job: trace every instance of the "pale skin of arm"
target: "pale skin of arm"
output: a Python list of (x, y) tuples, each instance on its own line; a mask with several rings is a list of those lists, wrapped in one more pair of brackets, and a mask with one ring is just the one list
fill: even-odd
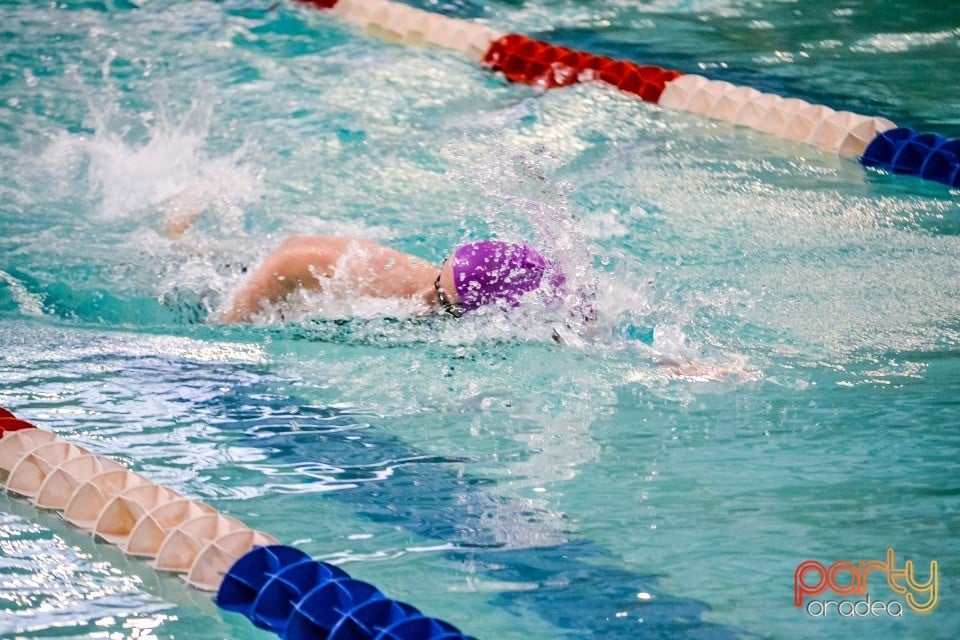
[[(434, 284), (440, 269), (424, 259), (360, 238), (333, 236), (297, 236), (285, 240), (250, 276), (233, 298), (230, 305), (218, 318), (227, 323), (248, 322), (265, 308), (281, 301), (298, 289), (322, 291), (324, 280), (335, 276), (339, 284), (344, 285), (355, 295), (383, 298), (405, 298), (421, 303), (425, 314), (436, 310), (439, 304)], [(441, 284), (448, 292), (453, 290), (452, 272), (449, 266), (443, 269)]]

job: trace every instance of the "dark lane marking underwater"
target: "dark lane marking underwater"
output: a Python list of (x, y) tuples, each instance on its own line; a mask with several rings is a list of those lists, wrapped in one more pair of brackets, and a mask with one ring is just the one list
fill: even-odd
[[(481, 582), (516, 585), (491, 596), (491, 603), (519, 616), (536, 615), (557, 628), (557, 637), (630, 638), (648, 634), (661, 638), (752, 638), (744, 631), (703, 621), (708, 603), (657, 592), (656, 578), (620, 568), (621, 560), (602, 547), (563, 531), (562, 516), (485, 490), (497, 481), (460, 470), (471, 460), (425, 453), (375, 427), (376, 417), (332, 407), (315, 407), (306, 400), (273, 389), (294, 384), (262, 365), (213, 363), (160, 354), (124, 352), (124, 343), (114, 343), (111, 352), (101, 348), (111, 335), (97, 337), (82, 329), (73, 341), (81, 349), (54, 354), (50, 362), (10, 358), (4, 381), (12, 410), (29, 419), (34, 412), (50, 412), (43, 424), (66, 439), (94, 447), (131, 465), (159, 483), (178, 482), (177, 488), (205, 500), (218, 499), (225, 513), (257, 509), (276, 497), (301, 509), (304, 501), (314, 503), (309, 513), (322, 514), (321, 500), (334, 499), (350, 506), (354, 513), (373, 522), (388, 523), (423, 538), (449, 544), (455, 548), (441, 553), (458, 565), (470, 565)], [(267, 492), (262, 500), (233, 499), (234, 481), (215, 476), (231, 474), (231, 463), (262, 474), (265, 468), (305, 470), (296, 481), (328, 483), (321, 497), (271, 495), (266, 476), (257, 488)], [(238, 463), (229, 448), (264, 450), (257, 464)], [(51, 391), (23, 404), (14, 401), (18, 393), (40, 388)], [(283, 540), (289, 534), (276, 525), (248, 522)], [(243, 474), (240, 490), (250, 490), (250, 474)], [(322, 466), (323, 480), (308, 474)], [(126, 408), (121, 413), (109, 410), (113, 404)], [(78, 421), (76, 409), (89, 414)], [(295, 487), (317, 494), (306, 484)], [(54, 410), (69, 406), (67, 414)]]
[[(553, 543), (524, 547), (516, 543), (538, 533), (504, 531), (490, 525), (509, 523), (534, 529), (558, 517), (483, 490), (496, 481), (456, 471), (467, 460), (429, 455), (376, 428), (357, 428), (357, 418), (333, 408), (312, 407), (292, 396), (278, 394), (258, 384), (233, 388), (228, 394), (212, 400), (221, 416), (215, 425), (224, 431), (249, 433), (257, 436), (242, 443), (247, 446), (271, 448), (270, 463), (284, 467), (312, 461), (343, 472), (335, 477), (348, 486), (322, 495), (352, 505), (357, 514), (376, 522), (393, 524), (425, 538), (451, 543), (457, 548), (444, 554), (452, 560), (474, 567), (487, 580), (526, 586), (500, 591), (491, 602), (519, 616), (534, 614), (556, 627), (558, 637), (571, 638), (749, 638), (759, 637), (741, 630), (703, 621), (702, 616), (711, 609), (707, 603), (657, 592), (656, 577), (622, 569), (619, 558), (592, 542), (548, 531)], [(384, 460), (401, 461), (388, 477), (374, 477), (370, 470), (382, 468)], [(257, 406), (250, 406), (250, 397), (257, 398)], [(282, 538), (283, 531), (270, 532)]]

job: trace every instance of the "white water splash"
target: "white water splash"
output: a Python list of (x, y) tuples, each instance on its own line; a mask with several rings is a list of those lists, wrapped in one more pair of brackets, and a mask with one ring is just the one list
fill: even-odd
[(144, 106), (137, 112), (108, 99), (88, 99), (88, 118), (94, 133), (58, 132), (39, 158), (50, 174), (75, 174), (89, 189), (86, 199), (94, 203), (93, 218), (102, 231), (96, 237), (122, 262), (138, 267), (110, 277), (120, 289), (132, 284), (155, 286), (158, 300), (169, 306), (197, 307), (201, 312), (195, 321), (212, 312), (237, 279), (241, 267), (252, 261), (254, 253), (245, 231), (245, 208), (263, 196), (262, 169), (248, 159), (254, 151), (243, 143), (231, 150), (215, 149), (208, 136), (214, 117), (214, 100), (200, 96), (181, 114), (171, 114), (161, 106)]
[(123, 114), (117, 103), (97, 104), (90, 101), (88, 117), (94, 131), (93, 135), (62, 132), (55, 136), (41, 158), (53, 173), (79, 168), (85, 169), (87, 185), (100, 202), (100, 214), (107, 220), (135, 217), (154, 217), (163, 204), (182, 194), (189, 193), (194, 206), (211, 207), (222, 221), (238, 227), (239, 207), (262, 196), (261, 172), (243, 161), (250, 151), (243, 145), (234, 150), (217, 154), (208, 149), (208, 134), (213, 114), (213, 101), (197, 99), (187, 112), (179, 116), (169, 114), (162, 108), (146, 108), (135, 115)]
[[(496, 328), (516, 335), (536, 326), (550, 325), (553, 339), (572, 348), (587, 350), (620, 361), (653, 363), (656, 379), (684, 378), (707, 379), (755, 379), (757, 371), (748, 365), (745, 358), (704, 343), (695, 331), (697, 314), (704, 312), (727, 314), (734, 305), (743, 303), (743, 296), (733, 291), (696, 294), (677, 301), (660, 291), (653, 277), (642, 276), (643, 270), (630, 255), (610, 256), (594, 241), (629, 233), (614, 213), (601, 220), (590, 220), (584, 228), (568, 198), (574, 186), (550, 175), (562, 166), (562, 160), (541, 144), (516, 150), (499, 141), (486, 140), (484, 150), (470, 161), (464, 160), (464, 148), (450, 154), (462, 167), (452, 172), (452, 179), (477, 187), (487, 205), (480, 225), (465, 216), (464, 228), (480, 227), (502, 237), (530, 240), (553, 259), (566, 280), (559, 292), (563, 298), (562, 310), (552, 309), (550, 303), (559, 293), (546, 287), (538, 297), (506, 316), (505, 326), (497, 326), (505, 314), (497, 313), (483, 319), (478, 335)], [(649, 215), (644, 211), (632, 209), (622, 215)]]
[(23, 283), (5, 271), (0, 270), (0, 282), (7, 286), (20, 314), (27, 316), (40, 317), (44, 315), (43, 306), (43, 299), (40, 295), (30, 292)]

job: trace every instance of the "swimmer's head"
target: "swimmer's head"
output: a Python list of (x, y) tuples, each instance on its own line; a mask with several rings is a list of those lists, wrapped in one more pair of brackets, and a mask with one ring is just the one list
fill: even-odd
[(485, 240), (460, 246), (446, 263), (444, 271), (450, 272), (442, 275), (450, 278), (459, 309), (465, 311), (475, 309), (485, 304), (504, 303), (513, 306), (517, 305), (522, 295), (538, 288), (545, 272), (553, 263), (537, 250), (527, 244)]

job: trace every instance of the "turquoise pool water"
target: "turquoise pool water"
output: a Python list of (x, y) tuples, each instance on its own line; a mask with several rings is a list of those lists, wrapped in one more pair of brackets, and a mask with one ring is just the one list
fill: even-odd
[[(245, 1), (131, 4), (2, 2), (0, 13), (0, 405), (325, 560), (481, 638), (955, 638), (959, 630), (960, 256), (958, 194), (938, 185), (884, 175), (811, 148), (648, 105), (601, 86), (583, 85), (545, 94), (505, 82), (451, 53), (385, 44), (307, 8)], [(496, 1), (418, 5), (564, 44), (697, 73), (890, 119), (921, 130), (960, 137), (960, 9), (937, 2), (746, 3), (727, 0), (569, 3)], [(339, 321), (296, 318), (285, 325), (219, 326), (206, 320), (253, 264), (290, 233), (362, 234), (438, 262), (455, 243), (491, 232), (532, 238), (573, 264), (591, 264), (576, 280), (596, 286), (599, 320), (564, 347), (550, 339), (556, 319), (521, 308), (515, 317), (411, 320), (370, 300), (327, 308)], [(204, 595), (5, 493), (0, 496), (0, 636), (34, 638), (269, 638), (238, 615), (221, 613)], [(793, 573), (799, 562), (882, 559), (889, 546), (924, 579), (931, 559), (939, 563), (939, 606), (928, 615), (818, 619), (793, 606)], [(173, 244), (158, 232), (172, 197), (183, 192), (204, 213), (183, 240)], [(898, 598), (881, 580), (870, 579), (873, 600)], [(677, 375), (662, 359), (677, 360), (699, 375)]]

